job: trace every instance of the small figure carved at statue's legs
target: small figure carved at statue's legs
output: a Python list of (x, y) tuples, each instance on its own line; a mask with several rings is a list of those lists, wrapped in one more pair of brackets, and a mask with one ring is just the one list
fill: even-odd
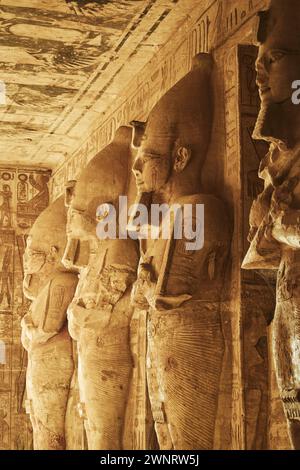
[(0, 450), (8, 450), (9, 448), (9, 426), (5, 419), (6, 419), (7, 415), (7, 413), (2, 409), (0, 409)]

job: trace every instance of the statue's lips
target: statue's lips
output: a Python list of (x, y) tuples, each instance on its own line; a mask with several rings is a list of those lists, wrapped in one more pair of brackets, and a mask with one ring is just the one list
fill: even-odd
[(143, 187), (144, 187), (144, 182), (140, 180), (136, 180), (136, 185), (138, 188)]
[(271, 88), (267, 86), (259, 86), (259, 91), (262, 95), (263, 94), (267, 92), (271, 91)]

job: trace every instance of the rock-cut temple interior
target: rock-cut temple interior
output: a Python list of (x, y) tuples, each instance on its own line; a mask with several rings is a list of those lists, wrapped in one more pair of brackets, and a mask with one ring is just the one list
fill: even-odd
[(1, 0), (0, 9), (0, 450), (300, 450), (300, 0)]

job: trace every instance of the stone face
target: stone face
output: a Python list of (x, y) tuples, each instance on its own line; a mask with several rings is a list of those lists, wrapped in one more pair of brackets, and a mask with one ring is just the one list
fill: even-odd
[(300, 449), (299, 366), (300, 362), (299, 347), (298, 269), (299, 233), (298, 223), (299, 213), (299, 142), (298, 129), (299, 109), (292, 103), (293, 81), (298, 79), (300, 70), (299, 52), (300, 48), (299, 28), (300, 22), (300, 8), (297, 2), (284, 2), (280, 0), (273, 0), (269, 10), (261, 15), (258, 36), (260, 44), (257, 62), (258, 75), (257, 79), (262, 101), (262, 106), (256, 128), (255, 135), (271, 143), (269, 152), (261, 163), (260, 174), (265, 184), (264, 191), (253, 204), (250, 221), (252, 243), (243, 264), (246, 269), (256, 269), (260, 267), (268, 267), (278, 271), (277, 280), (277, 300), (272, 332), (272, 342), (278, 385), (288, 423), (290, 438), (294, 449)]

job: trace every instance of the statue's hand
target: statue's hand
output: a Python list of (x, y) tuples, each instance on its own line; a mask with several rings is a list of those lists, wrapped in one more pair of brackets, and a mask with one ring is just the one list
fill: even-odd
[(282, 217), (285, 211), (289, 209), (293, 201), (294, 196), (293, 195), (293, 191), (296, 187), (298, 183), (298, 177), (295, 177), (288, 179), (280, 186), (275, 189), (272, 196), (271, 203), (270, 211), (270, 215), (273, 220), (274, 221)]
[(42, 329), (34, 325), (31, 319), (30, 315), (25, 315), (21, 321), (22, 333), (21, 339), (23, 345), (26, 350), (28, 350), (34, 346), (46, 343), (52, 337), (58, 333), (56, 332), (46, 332)]
[(133, 285), (131, 296), (131, 301), (133, 306), (142, 309), (148, 309), (152, 302), (154, 294), (156, 284), (153, 280), (152, 266), (147, 263), (140, 263), (138, 270), (138, 276), (137, 280)]

